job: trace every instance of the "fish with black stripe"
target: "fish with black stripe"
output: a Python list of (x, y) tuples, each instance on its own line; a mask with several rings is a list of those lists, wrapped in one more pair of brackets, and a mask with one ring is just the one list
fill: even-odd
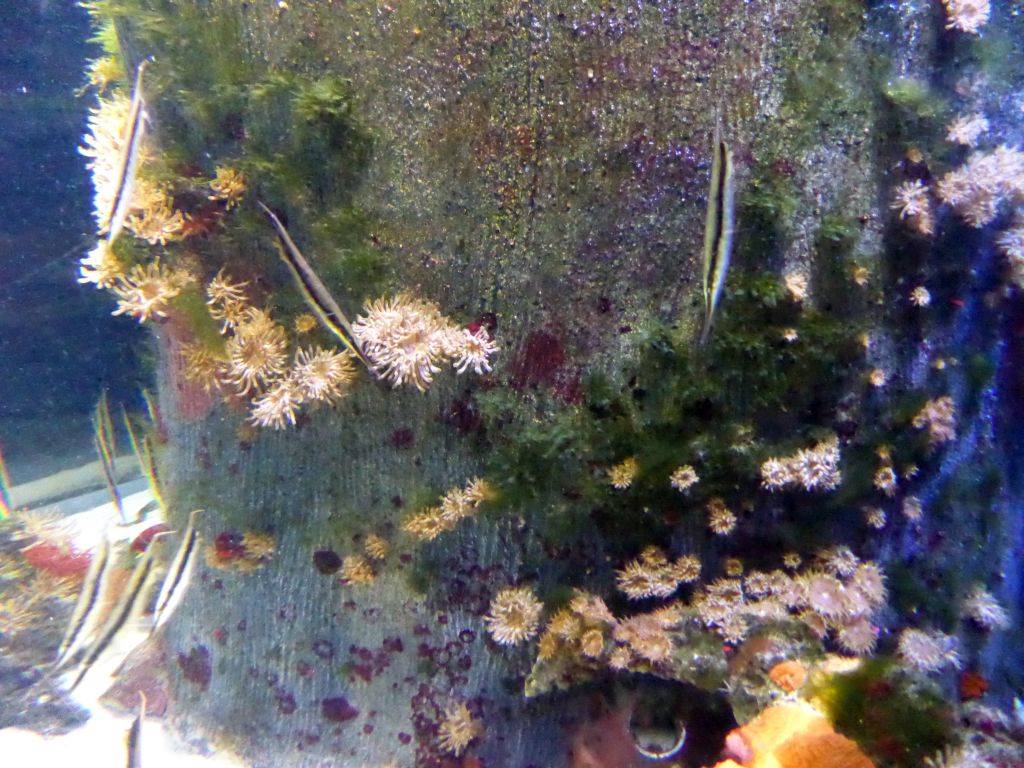
[(133, 93), (125, 128), (122, 138), (121, 153), (119, 160), (117, 181), (110, 209), (100, 227), (99, 234), (106, 235), (108, 246), (112, 246), (123, 228), (131, 206), (137, 168), (145, 132), (147, 118), (143, 89), (143, 78), (146, 64), (144, 60), (137, 69)]
[(196, 525), (196, 519), (202, 510), (195, 510), (190, 514), (188, 524), (184, 532), (178, 549), (169, 567), (159, 594), (154, 611), (154, 623), (151, 631), (154, 632), (165, 623), (182, 599), (187, 590), (198, 559), (201, 541)]
[(111, 546), (106, 533), (94, 552), (77, 601), (53, 666), (55, 671), (65, 667), (93, 633), (99, 623), (103, 596), (106, 591), (109, 578), (111, 562)]
[(115, 642), (122, 633), (143, 610), (156, 571), (154, 554), (158, 543), (168, 532), (162, 532), (155, 535), (139, 559), (118, 599), (94, 641), (89, 645), (69, 688), (69, 692), (74, 691), (97, 661)]
[(716, 127), (714, 140), (712, 169), (705, 224), (705, 236), (702, 286), (705, 310), (699, 342), (700, 346), (705, 346), (710, 337), (715, 313), (719, 302), (729, 265), (735, 224), (734, 176), (732, 152), (728, 144), (721, 137), (720, 129)]
[(278, 236), (278, 245), (280, 256), (289, 268), (305, 300), (323, 325), (338, 337), (356, 358), (372, 371), (372, 366), (366, 358), (346, 316), (330, 293), (299, 250), (279, 218), (263, 202), (257, 201), (257, 204), (269, 218)]

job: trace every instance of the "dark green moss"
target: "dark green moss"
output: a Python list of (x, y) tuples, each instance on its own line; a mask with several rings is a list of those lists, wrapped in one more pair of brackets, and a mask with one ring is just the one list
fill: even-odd
[(950, 706), (937, 689), (914, 684), (899, 672), (897, 666), (888, 659), (874, 659), (863, 662), (857, 670), (844, 674), (832, 675), (814, 687), (811, 693), (823, 706), (837, 730), (856, 741), (861, 747), (880, 767), (917, 768), (925, 758), (933, 756), (952, 741), (954, 721)]
[(224, 337), (220, 333), (220, 328), (210, 315), (204, 296), (194, 286), (183, 291), (170, 302), (172, 308), (176, 311), (188, 330), (196, 341), (212, 353), (218, 353), (223, 350), (225, 343)]
[[(634, 555), (644, 545), (669, 539), (674, 528), (691, 519), (703, 528), (704, 505), (711, 496), (722, 496), (734, 511), (756, 507), (759, 465), (768, 455), (785, 455), (832, 434), (833, 410), (851, 376), (859, 370), (861, 348), (856, 338), (857, 326), (847, 319), (799, 307), (778, 277), (760, 272), (736, 272), (725, 291), (721, 318), (710, 343), (703, 351), (673, 328), (652, 324), (638, 333), (636, 355), (617, 375), (592, 374), (582, 381), (583, 402), (568, 404), (546, 391), (523, 393), (498, 389), (477, 395), (489, 442), (487, 476), (501, 488), (503, 509), (542, 510), (537, 520), (529, 517), (552, 545), (567, 544), (588, 528), (597, 528), (617, 558)], [(794, 513), (789, 522), (804, 526), (799, 533), (781, 528), (779, 537), (827, 542), (831, 521), (820, 513), (821, 499), (805, 515)], [(695, 465), (701, 481), (685, 496), (672, 489), (667, 479), (684, 462)], [(611, 487), (608, 469), (631, 457), (639, 467), (631, 485), (624, 490)], [(795, 328), (797, 340), (786, 341), (784, 331)]]
[(760, 165), (746, 186), (740, 199), (739, 219), (742, 223), (741, 236), (737, 245), (738, 264), (758, 264), (769, 266), (781, 259), (790, 225), (799, 203), (788, 164), (783, 159)]

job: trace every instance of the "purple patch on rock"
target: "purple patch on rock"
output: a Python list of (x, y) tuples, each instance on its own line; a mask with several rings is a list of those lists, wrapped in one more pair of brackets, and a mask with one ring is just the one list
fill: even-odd
[(211, 654), (204, 644), (191, 648), (188, 655), (178, 652), (178, 663), (185, 678), (191, 682), (205, 689), (209, 685), (212, 675)]
[(340, 696), (323, 699), (321, 702), (321, 710), (324, 718), (335, 722), (345, 722), (353, 719), (358, 716), (359, 710), (350, 705), (346, 698)]
[(342, 559), (335, 551), (328, 549), (314, 551), (313, 558), (313, 562), (317, 570), (322, 574), (328, 575), (334, 573), (339, 570), (342, 564)]

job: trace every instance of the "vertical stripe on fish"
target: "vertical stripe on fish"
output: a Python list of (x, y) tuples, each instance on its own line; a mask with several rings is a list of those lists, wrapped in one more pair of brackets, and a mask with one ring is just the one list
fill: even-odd
[(200, 549), (200, 539), (196, 525), (196, 519), (201, 510), (195, 510), (190, 514), (188, 524), (184, 532), (178, 549), (169, 567), (159, 594), (154, 611), (154, 624), (151, 631), (155, 631), (168, 619), (182, 599), (188, 588), (191, 577), (198, 559), (197, 554)]
[(143, 77), (146, 61), (138, 66), (132, 99), (122, 140), (121, 154), (119, 160), (117, 182), (110, 210), (99, 230), (99, 235), (106, 235), (109, 243), (113, 244), (123, 227), (131, 206), (137, 165), (145, 130), (145, 114), (143, 92)]
[(710, 336), (713, 321), (729, 265), (735, 222), (732, 153), (727, 143), (720, 138), (719, 129), (715, 130), (714, 155), (706, 216), (703, 273), (703, 292), (705, 311), (700, 338), (700, 346), (706, 344)]
[(60, 669), (70, 660), (96, 628), (99, 619), (102, 596), (105, 591), (110, 568), (111, 546), (105, 531), (102, 540), (94, 553), (80, 593), (58, 652), (53, 668)]
[(312, 269), (277, 216), (262, 202), (256, 201), (259, 206), (269, 218), (277, 234), (280, 254), (296, 281), (304, 298), (323, 325), (338, 337), (346, 346), (367, 368), (373, 370), (365, 356), (347, 318), (323, 283)]
[(146, 550), (137, 563), (129, 579), (95, 641), (88, 648), (86, 654), (78, 668), (73, 682), (69, 688), (69, 692), (73, 691), (81, 682), (92, 666), (111, 645), (121, 632), (143, 608), (146, 594), (151, 584), (154, 571), (154, 554), (158, 541), (167, 534), (162, 532), (155, 535)]

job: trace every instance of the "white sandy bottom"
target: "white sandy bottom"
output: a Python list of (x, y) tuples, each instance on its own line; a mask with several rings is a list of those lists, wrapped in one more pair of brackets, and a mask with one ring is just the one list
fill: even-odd
[[(0, 764), (20, 768), (68, 768), (74, 766), (122, 766), (127, 764), (126, 737), (133, 718), (116, 716), (98, 707), (88, 722), (80, 728), (63, 736), (44, 737), (34, 732), (16, 728), (0, 729)], [(157, 720), (146, 720), (142, 727), (140, 762), (141, 768), (244, 768), (245, 763), (221, 755), (207, 756), (192, 754)]]

